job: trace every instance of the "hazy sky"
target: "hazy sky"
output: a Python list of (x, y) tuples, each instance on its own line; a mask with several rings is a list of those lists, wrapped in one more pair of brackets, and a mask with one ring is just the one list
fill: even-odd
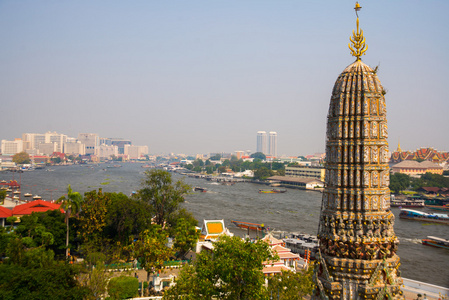
[[(349, 52), (348, 43), (356, 22), (354, 10), (355, 1), (213, 0), (77, 1), (1, 0), (0, 5), (0, 90), (1, 105), (0, 139), (13, 139), (25, 132), (41, 133), (55, 131), (77, 137), (80, 132), (98, 133), (102, 137), (120, 137), (131, 139), (135, 145), (148, 145), (151, 153), (205, 153), (223, 151), (256, 150), (256, 131), (276, 131), (278, 135), (278, 154), (301, 155), (324, 151), (326, 119), (332, 88), (338, 76), (354, 59)], [(449, 0), (361, 1), (360, 24), (369, 47), (363, 61), (373, 67), (380, 63), (378, 76), (386, 90), (390, 150), (396, 149), (399, 138), (402, 148), (411, 150), (426, 146), (449, 151), (449, 57)]]

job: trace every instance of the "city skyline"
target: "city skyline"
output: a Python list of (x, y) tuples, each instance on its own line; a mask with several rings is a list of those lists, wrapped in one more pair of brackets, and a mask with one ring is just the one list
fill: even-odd
[[(233, 152), (240, 149), (254, 149), (254, 133), (260, 128), (274, 128), (283, 137), (278, 146), (278, 155), (299, 155), (324, 151), (326, 119), (331, 88), (336, 76), (343, 70), (341, 63), (348, 65), (354, 62), (348, 50), (349, 34), (354, 27), (353, 12), (354, 1), (310, 3), (257, 1), (212, 3), (205, 1), (144, 2), (136, 1), (121, 3), (79, 1), (59, 3), (48, 1), (10, 1), (0, 3), (0, 33), (3, 43), (0, 53), (3, 67), (0, 71), (0, 92), (4, 114), (0, 125), (0, 139), (11, 140), (21, 136), (22, 132), (39, 132), (56, 131), (75, 136), (80, 132), (93, 132), (103, 136), (124, 136), (139, 145), (147, 145), (152, 153), (207, 153), (220, 151)], [(449, 23), (444, 13), (449, 10), (449, 3), (440, 0), (433, 4), (404, 1), (385, 1), (361, 1), (360, 23), (364, 31), (369, 50), (363, 61), (374, 68), (379, 65), (378, 74), (387, 91), (388, 121), (390, 150), (395, 150), (400, 139), (402, 149), (413, 150), (420, 147), (430, 147), (443, 151), (449, 151), (449, 142), (445, 137), (449, 122), (445, 115), (449, 108), (445, 90), (445, 71), (449, 64), (446, 54), (449, 47), (447, 28)]]

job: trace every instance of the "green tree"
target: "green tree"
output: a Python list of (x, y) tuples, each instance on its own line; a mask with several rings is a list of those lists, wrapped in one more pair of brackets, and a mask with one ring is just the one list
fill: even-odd
[(103, 193), (101, 188), (97, 191), (86, 192), (81, 207), (81, 211), (79, 215), (79, 234), (84, 242), (83, 246), (87, 252), (94, 252), (103, 250), (106, 243), (102, 240), (103, 236), (103, 231), (106, 225), (106, 220), (107, 208), (110, 202), (110, 198), (108, 194)]
[(0, 299), (10, 300), (15, 299), (62, 299), (67, 300), (74, 299), (86, 299), (90, 294), (88, 289), (80, 285), (76, 278), (79, 273), (78, 269), (74, 266), (64, 263), (58, 263), (53, 261), (45, 266), (33, 268), (12, 264), (0, 264)]
[(399, 173), (395, 173), (390, 176), (390, 183), (389, 187), (394, 193), (398, 193), (403, 190), (407, 189), (410, 185), (410, 176), (403, 174)]
[(252, 158), (263, 160), (262, 161), (266, 159), (265, 153), (264, 155), (262, 152), (257, 152), (250, 155), (251, 159)]
[(264, 180), (273, 175), (274, 173), (273, 171), (265, 167), (261, 167), (261, 168), (255, 171), (254, 174), (254, 179)]
[(182, 269), (177, 281), (177, 284), (164, 293), (163, 299), (267, 299), (268, 293), (264, 285), (263, 262), (274, 259), (268, 244), (262, 241), (252, 242), (248, 240), (243, 240), (238, 237), (232, 237), (222, 236), (218, 241), (214, 243), (214, 248), (212, 252), (204, 251), (199, 254), (193, 266), (188, 266)]
[(211, 159), (209, 160), (218, 161), (221, 159), (221, 155), (219, 154), (217, 154), (215, 155), (209, 158)]
[(140, 262), (142, 267), (147, 273), (147, 281), (149, 280), (150, 274), (158, 270), (161, 270), (164, 265), (164, 261), (168, 261), (174, 252), (171, 248), (167, 247), (168, 240), (167, 237), (167, 233), (158, 225), (154, 225), (142, 232), (138, 240), (136, 241), (129, 247), (134, 255)]
[(184, 195), (191, 190), (191, 187), (187, 185), (182, 181), (173, 182), (172, 178), (170, 173), (166, 171), (155, 169), (145, 171), (145, 178), (142, 183), (143, 187), (138, 193), (139, 198), (143, 201), (148, 203), (150, 206), (154, 215), (154, 222), (163, 227), (171, 214), (172, 214), (178, 210), (180, 203), (184, 202)]
[(139, 233), (150, 227), (152, 218), (151, 209), (147, 203), (142, 201), (130, 198), (121, 193), (118, 194), (114, 193), (109, 194), (111, 201), (107, 208), (106, 223), (104, 230), (105, 235), (112, 240), (126, 246), (131, 242), (133, 238), (138, 236)]
[(65, 220), (67, 228), (66, 237), (66, 258), (68, 258), (70, 250), (69, 247), (69, 220), (71, 216), (77, 215), (80, 211), (83, 200), (82, 195), (78, 192), (74, 192), (69, 184), (67, 188), (67, 196), (61, 196), (57, 201), (57, 203), (61, 203), (61, 207), (65, 212), (66, 215)]
[[(274, 298), (282, 300), (289, 300), (306, 299), (313, 291), (314, 286), (312, 281), (313, 267), (309, 267), (307, 271), (305, 270), (295, 273), (291, 271), (284, 271), (280, 274), (276, 274), (268, 279), (268, 289), (270, 293)], [(275, 294), (278, 298), (274, 297)]]
[(3, 205), (4, 203), (5, 197), (6, 199), (7, 191), (2, 189), (0, 191), (0, 205)]
[(189, 223), (189, 221), (183, 218), (177, 220), (176, 224), (171, 231), (171, 235), (174, 239), (174, 248), (179, 252), (178, 257), (183, 258), (188, 251), (194, 248), (198, 239), (200, 235), (200, 231), (196, 230), (196, 226)]
[(122, 276), (118, 277), (111, 278), (108, 284), (108, 294), (111, 300), (118, 300), (132, 298), (139, 295), (138, 294), (139, 282), (137, 278), (128, 276)]
[(30, 164), (30, 159), (29, 154), (23, 151), (23, 152), (16, 153), (12, 158), (13, 162), (17, 164)]

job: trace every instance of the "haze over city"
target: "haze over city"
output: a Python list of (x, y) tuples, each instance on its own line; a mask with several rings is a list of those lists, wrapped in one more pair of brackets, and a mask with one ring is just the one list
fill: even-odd
[[(0, 126), (0, 139), (20, 138), (23, 132), (55, 131), (76, 137), (81, 132), (97, 133), (103, 137), (122, 137), (132, 140), (135, 145), (148, 145), (150, 153), (201, 153), (256, 149), (256, 132), (260, 130), (278, 132), (278, 155), (297, 155), (324, 151), (326, 119), (332, 89), (339, 73), (354, 60), (348, 48), (349, 37), (355, 27), (354, 1), (229, 1), (0, 1), (0, 61), (0, 96), (2, 100), (2, 116)], [(448, 151), (449, 105), (446, 93), (449, 44), (449, 20), (446, 15), (449, 10), (448, 1), (361, 1), (360, 23), (369, 48), (362, 60), (372, 67), (379, 65), (379, 77), (386, 90), (390, 150), (396, 149), (399, 139), (404, 150), (428, 147)]]

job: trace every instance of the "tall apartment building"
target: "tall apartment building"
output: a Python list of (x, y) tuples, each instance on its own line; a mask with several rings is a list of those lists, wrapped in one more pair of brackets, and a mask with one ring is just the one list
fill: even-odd
[(64, 142), (64, 152), (65, 154), (78, 155), (85, 155), (85, 145), (79, 141), (73, 141), (71, 138), (69, 142), (68, 140), (65, 144)]
[(257, 134), (257, 143), (256, 152), (260, 152), (266, 154), (267, 154), (267, 133), (264, 131), (258, 131)]
[(100, 159), (104, 159), (104, 158), (108, 159), (112, 156), (118, 156), (118, 148), (117, 146), (107, 145), (103, 144), (103, 145), (98, 146), (96, 150), (96, 156), (100, 158)]
[(63, 152), (63, 146), (64, 144), (67, 140), (67, 135), (63, 134), (60, 134), (56, 132), (46, 132), (45, 135), (45, 143), (54, 143), (55, 145), (55, 152)]
[(268, 137), (268, 155), (275, 157), (277, 156), (277, 133), (273, 131), (270, 131)]
[(1, 153), (4, 155), (13, 155), (21, 152), (24, 151), (23, 146), (23, 141), (20, 139), (15, 139), (14, 141), (2, 140), (1, 143)]
[(90, 133), (79, 133), (78, 137), (78, 141), (85, 145), (85, 154), (88, 155), (95, 155), (95, 151), (96, 149), (99, 145), (100, 138), (99, 138), (98, 134)]
[(122, 138), (109, 138), (111, 141), (111, 145), (117, 146), (118, 148), (118, 153), (120, 154), (124, 154), (124, 149), (125, 145), (132, 145), (132, 144), (131, 140), (127, 140)]
[(124, 145), (124, 153), (126, 156), (127, 154), (129, 159), (139, 159), (143, 156), (148, 154), (148, 146), (140, 146), (128, 145)]
[(47, 142), (46, 141), (46, 139), (45, 134), (31, 133), (23, 133), (22, 136), (22, 140), (23, 140), (25, 144), (23, 145), (25, 146), (24, 150), (29, 150), (38, 149), (39, 144)]

